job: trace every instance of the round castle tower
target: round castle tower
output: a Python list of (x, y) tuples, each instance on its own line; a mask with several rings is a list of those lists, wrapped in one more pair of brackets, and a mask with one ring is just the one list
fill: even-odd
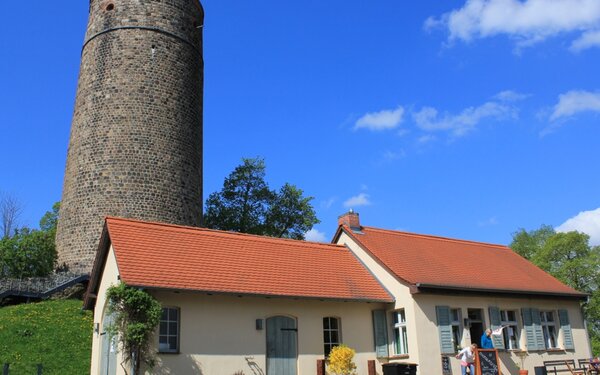
[(89, 22), (84, 44), (69, 145), (56, 241), (59, 264), (66, 263), (73, 272), (89, 273), (94, 260), (105, 216), (115, 216), (194, 226), (200, 226), (202, 215), (202, 126), (203, 80), (202, 31), (204, 13), (198, 0), (90, 0)]

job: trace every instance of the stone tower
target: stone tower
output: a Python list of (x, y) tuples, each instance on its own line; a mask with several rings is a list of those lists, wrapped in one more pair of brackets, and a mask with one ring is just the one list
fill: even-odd
[(84, 44), (69, 145), (56, 243), (60, 263), (66, 263), (74, 272), (89, 273), (97, 250), (104, 220), (107, 215), (194, 226), (201, 225), (202, 209), (202, 135), (203, 79), (202, 30), (204, 12), (198, 0), (90, 0), (89, 20)]

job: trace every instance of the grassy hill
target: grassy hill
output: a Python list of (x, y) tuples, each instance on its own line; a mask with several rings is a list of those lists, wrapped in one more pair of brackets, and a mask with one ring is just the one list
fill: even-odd
[(4, 363), (10, 363), (10, 375), (35, 374), (37, 363), (43, 364), (43, 374), (69, 374), (80, 375), (89, 373), (92, 334), (93, 328), (92, 316), (90, 311), (81, 312), (82, 303), (80, 300), (55, 300), (37, 303), (12, 306), (0, 308), (0, 371)]

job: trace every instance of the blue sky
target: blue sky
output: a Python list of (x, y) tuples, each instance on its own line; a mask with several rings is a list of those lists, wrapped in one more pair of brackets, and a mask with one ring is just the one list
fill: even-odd
[[(206, 0), (205, 40), (204, 195), (221, 188), (222, 180), (245, 157), (263, 156), (266, 161), (268, 179), (273, 188), (290, 181), (315, 198), (314, 203), (321, 221), (310, 238), (331, 238), (339, 215), (351, 208), (359, 212), (364, 225), (506, 244), (518, 228), (534, 229), (545, 223), (564, 229), (586, 230), (600, 244), (600, 181), (598, 147), (600, 139), (600, 0), (587, 0), (355, 1), (242, 1)], [(86, 1), (63, 3), (14, 1), (3, 4), (0, 26), (0, 158), (3, 162), (0, 192), (17, 197), (24, 205), (21, 224), (36, 226), (40, 217), (60, 196), (81, 51), (88, 10)]]

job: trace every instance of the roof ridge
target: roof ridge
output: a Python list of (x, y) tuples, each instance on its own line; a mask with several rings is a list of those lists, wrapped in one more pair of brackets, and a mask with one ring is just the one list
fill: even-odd
[(508, 246), (504, 245), (491, 243), (487, 242), (470, 240), (460, 239), (435, 235), (415, 233), (397, 230), (386, 229), (374, 227), (366, 226), (361, 226), (370, 230), (385, 232), (390, 232), (409, 236), (430, 239), (440, 240), (444, 241), (461, 243), (482, 245), (511, 250)]
[(254, 234), (250, 234), (238, 232), (213, 229), (202, 227), (197, 227), (174, 224), (152, 221), (148, 221), (136, 219), (132, 219), (110, 216), (106, 216), (106, 221), (118, 221), (131, 224), (144, 225), (151, 225), (165, 230), (167, 228), (177, 229), (183, 231), (191, 231), (196, 232), (200, 231), (205, 232), (208, 234), (224, 236), (234, 236), (251, 238), (260, 242), (274, 242), (292, 246), (291, 244), (309, 247), (317, 246), (329, 248), (333, 248), (337, 250), (345, 250), (346, 248), (342, 245), (303, 240), (299, 240), (287, 238), (280, 238)]

